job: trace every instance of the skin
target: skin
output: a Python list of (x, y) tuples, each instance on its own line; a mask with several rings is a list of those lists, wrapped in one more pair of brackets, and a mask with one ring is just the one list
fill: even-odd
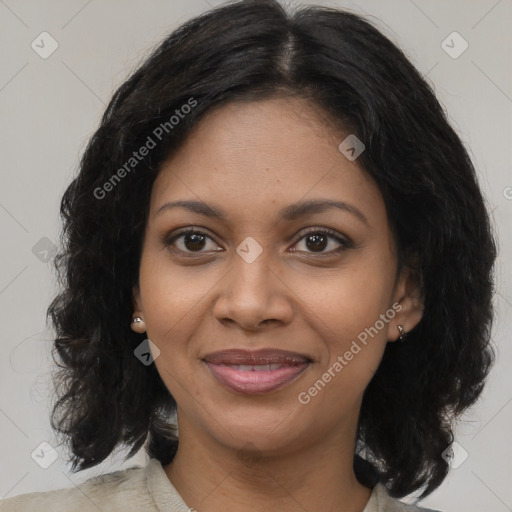
[[(201, 511), (312, 510), (362, 512), (372, 492), (356, 480), (353, 470), (356, 430), (363, 392), (380, 362), (387, 343), (399, 339), (398, 324), (408, 333), (422, 319), (423, 307), (416, 278), (407, 269), (397, 272), (397, 255), (382, 196), (376, 183), (354, 162), (348, 160), (337, 148), (345, 137), (317, 109), (299, 98), (279, 97), (258, 102), (232, 103), (213, 110), (200, 122), (180, 150), (164, 165), (153, 186), (141, 260), (139, 285), (133, 289), (134, 314), (144, 320), (133, 329), (146, 335), (161, 351), (155, 362), (161, 378), (178, 404), (179, 448), (173, 462), (163, 469), (188, 506)], [(260, 395), (247, 395), (231, 391), (219, 383), (200, 359), (207, 353), (235, 347), (248, 349), (279, 348), (305, 354), (314, 360), (305, 372), (284, 388)], [(298, 394), (307, 390), (348, 350), (358, 335), (398, 302), (402, 308), (306, 406), (298, 401)], [(334, 208), (286, 222), (276, 216), (279, 209), (302, 200), (329, 199), (347, 202), (365, 215), (366, 223), (350, 212)], [(156, 213), (164, 203), (184, 199), (199, 200), (223, 210), (228, 218), (226, 223), (179, 207)], [(304, 232), (310, 228), (329, 228), (350, 239), (353, 245), (336, 252), (343, 245), (329, 236), (318, 250)], [(195, 227), (209, 236), (199, 245), (182, 236), (166, 246), (163, 240), (183, 227)], [(235, 250), (249, 236), (261, 246), (262, 253), (249, 264)]]

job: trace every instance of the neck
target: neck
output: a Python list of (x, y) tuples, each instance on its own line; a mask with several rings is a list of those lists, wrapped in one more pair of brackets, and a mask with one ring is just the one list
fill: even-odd
[[(277, 509), (284, 512), (302, 510), (322, 510), (326, 512), (363, 512), (372, 491), (358, 482), (353, 471), (353, 461), (355, 446), (355, 436), (338, 428), (336, 435), (324, 437), (313, 444), (271, 454), (261, 453), (249, 444), (238, 450), (222, 445), (207, 435), (196, 432), (184, 421), (180, 421), (180, 438), (178, 450), (172, 462), (163, 468), (169, 479), (187, 505), (199, 511), (222, 512), (235, 509), (239, 512), (247, 512), (257, 510)], [(354, 438), (352, 442), (343, 441)]]

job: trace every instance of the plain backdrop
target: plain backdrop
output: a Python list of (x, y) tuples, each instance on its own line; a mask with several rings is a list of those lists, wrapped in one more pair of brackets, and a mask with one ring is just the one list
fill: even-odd
[[(80, 155), (95, 129), (112, 93), (161, 39), (184, 21), (223, 2), (211, 0), (127, 0), (0, 0), (0, 114), (1, 168), (0, 193), (1, 258), (0, 285), (1, 336), (0, 381), (0, 496), (4, 498), (24, 493), (76, 486), (91, 476), (147, 462), (144, 452), (122, 464), (122, 450), (94, 469), (71, 474), (66, 450), (58, 445), (49, 423), (50, 402), (51, 332), (46, 328), (45, 310), (57, 290), (51, 260), (61, 227), (58, 211), (61, 195), (77, 170)], [(512, 319), (512, 227), (511, 119), (512, 105), (511, 70), (512, 0), (373, 0), (355, 1), (333, 0), (315, 3), (343, 8), (366, 15), (400, 46), (430, 82), (474, 160), (499, 240), (499, 259), (496, 269), (497, 290), (494, 302), (497, 311), (492, 334), (499, 357), (480, 401), (464, 418), (457, 431), (457, 441), (467, 453), (467, 460), (452, 470), (440, 488), (421, 504), (447, 512), (512, 511), (512, 445), (510, 431), (512, 415), (511, 337)], [(46, 469), (36, 463), (38, 453), (53, 445), (58, 458)], [(50, 56), (41, 57), (55, 45), (59, 46)], [(468, 44), (462, 55), (454, 56)]]

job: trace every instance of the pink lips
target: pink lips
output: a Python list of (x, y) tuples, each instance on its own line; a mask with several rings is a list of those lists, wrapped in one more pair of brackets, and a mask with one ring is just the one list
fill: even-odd
[(294, 380), (308, 367), (311, 361), (308, 357), (297, 353), (274, 349), (265, 349), (257, 351), (251, 351), (232, 349), (209, 354), (203, 359), (213, 376), (221, 383), (233, 390), (247, 394), (256, 394), (268, 392), (282, 387)]

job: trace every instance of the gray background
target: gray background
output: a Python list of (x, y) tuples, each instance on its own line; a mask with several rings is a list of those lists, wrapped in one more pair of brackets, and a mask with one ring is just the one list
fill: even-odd
[[(76, 169), (81, 154), (115, 88), (131, 73), (152, 47), (181, 22), (222, 2), (213, 0), (165, 1), (64, 0), (46, 1), (0, 0), (0, 123), (1, 157), (0, 222), (2, 234), (0, 285), (0, 310), (2, 314), (2, 355), (0, 362), (0, 496), (5, 498), (19, 494), (75, 486), (93, 475), (147, 462), (143, 453), (121, 465), (122, 450), (94, 469), (71, 475), (63, 447), (59, 447), (49, 424), (51, 384), (49, 380), (51, 333), (45, 325), (45, 311), (56, 290), (51, 261), (53, 244), (57, 243), (60, 226), (58, 211), (60, 198)], [(457, 440), (469, 456), (422, 505), (447, 511), (512, 511), (512, 445), (509, 434), (512, 416), (512, 380), (510, 371), (512, 302), (511, 281), (512, 242), (510, 224), (512, 216), (511, 131), (511, 0), (396, 0), (334, 1), (316, 3), (346, 8), (369, 16), (408, 56), (433, 85), (452, 122), (469, 149), (476, 166), (499, 239), (500, 258), (497, 267), (496, 317), (493, 332), (499, 358), (480, 402), (462, 419)], [(441, 45), (451, 32), (457, 31), (470, 45), (457, 59), (449, 56)], [(49, 38), (42, 43), (40, 34), (46, 30), (57, 41), (58, 49), (44, 60), (30, 45), (33, 41), (46, 51), (51, 48)], [(49, 463), (52, 452), (40, 447), (42, 441), (54, 446), (58, 458), (45, 470), (33, 460)], [(461, 40), (446, 43), (460, 50)]]

